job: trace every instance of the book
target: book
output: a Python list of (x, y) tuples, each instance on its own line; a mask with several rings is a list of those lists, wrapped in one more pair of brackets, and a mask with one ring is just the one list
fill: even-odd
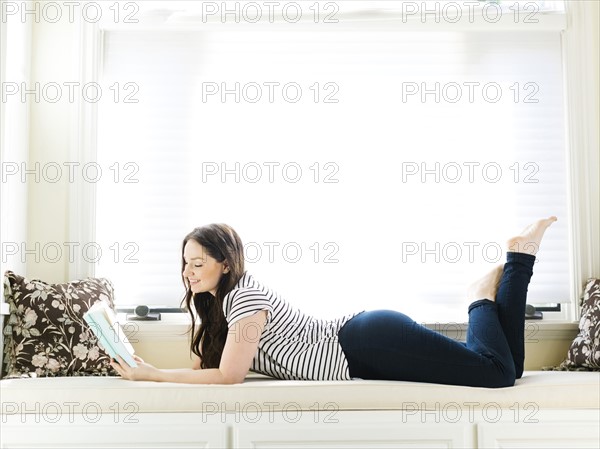
[(121, 326), (117, 321), (117, 318), (113, 310), (103, 301), (98, 301), (82, 316), (92, 331), (97, 337), (100, 344), (110, 357), (115, 359), (118, 354), (130, 367), (137, 367), (137, 364), (133, 357), (134, 349), (128, 340)]

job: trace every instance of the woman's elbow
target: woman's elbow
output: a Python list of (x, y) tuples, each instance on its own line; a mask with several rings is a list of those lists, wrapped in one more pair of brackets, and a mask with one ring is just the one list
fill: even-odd
[(222, 373), (222, 383), (228, 385), (239, 384), (244, 382), (245, 376), (245, 375), (234, 374), (230, 374)]
[(244, 382), (244, 378), (225, 378), (223, 384), (229, 385), (240, 384)]

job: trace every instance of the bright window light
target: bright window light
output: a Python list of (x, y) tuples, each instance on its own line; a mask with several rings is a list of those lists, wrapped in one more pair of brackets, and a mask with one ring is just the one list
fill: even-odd
[(195, 227), (216, 221), (231, 224), (246, 243), (247, 270), (306, 312), (324, 318), (364, 309), (388, 308), (403, 311), (418, 321), (466, 321), (465, 289), (468, 284), (503, 260), (503, 241), (537, 218), (556, 214), (559, 218), (545, 239), (530, 289), (530, 302), (569, 303), (567, 191), (560, 38), (558, 32), (415, 32), (380, 30), (358, 23), (348, 29), (305, 32), (299, 25), (296, 29), (117, 31), (105, 32), (102, 81), (121, 93), (119, 102), (103, 102), (99, 107), (98, 162), (115, 168), (97, 184), (97, 239), (101, 246), (114, 248), (110, 258), (103, 257), (94, 274), (114, 280), (118, 303), (178, 305), (184, 293), (180, 277), (181, 241)]

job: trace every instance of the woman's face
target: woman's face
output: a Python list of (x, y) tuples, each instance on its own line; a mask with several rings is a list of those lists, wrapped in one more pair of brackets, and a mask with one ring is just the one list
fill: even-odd
[(184, 259), (185, 263), (184, 268), (183, 275), (191, 289), (193, 294), (209, 292), (215, 297), (218, 284), (221, 276), (229, 271), (229, 267), (224, 263), (219, 263), (216, 259), (212, 258), (200, 244), (191, 238), (186, 243), (184, 250)]

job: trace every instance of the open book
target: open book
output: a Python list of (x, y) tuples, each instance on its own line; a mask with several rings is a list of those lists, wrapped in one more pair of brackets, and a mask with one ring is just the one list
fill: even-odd
[(107, 304), (102, 301), (98, 301), (82, 316), (85, 320), (98, 339), (100, 344), (111, 358), (116, 358), (117, 353), (130, 367), (138, 367), (133, 357), (134, 350), (124, 333), (122, 328), (117, 321), (115, 313)]

